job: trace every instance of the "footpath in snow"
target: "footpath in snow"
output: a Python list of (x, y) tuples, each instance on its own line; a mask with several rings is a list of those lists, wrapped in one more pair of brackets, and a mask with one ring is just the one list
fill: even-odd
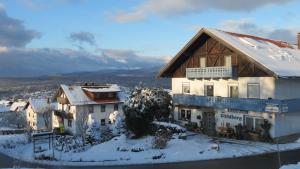
[[(45, 161), (33, 160), (32, 143), (26, 143), (26, 135), (20, 135), (0, 136), (0, 152), (21, 160), (46, 164), (61, 165), (74, 165), (78, 166), (83, 165), (118, 165), (135, 164), (158, 163), (181, 162), (188, 161), (229, 158), (253, 155), (277, 151), (277, 146), (273, 144), (254, 142), (247, 141), (248, 144), (228, 143), (220, 143), (220, 147), (219, 151), (214, 149), (215, 145), (211, 138), (204, 135), (198, 135), (188, 136), (186, 140), (178, 139), (178, 135), (174, 135), (165, 149), (153, 149), (152, 146), (153, 136), (147, 136), (140, 139), (128, 139), (123, 135), (116, 137), (109, 141), (91, 147), (81, 152), (62, 152), (55, 150), (54, 153), (57, 161)], [(300, 148), (300, 141), (287, 144), (280, 144), (280, 150), (282, 151)]]

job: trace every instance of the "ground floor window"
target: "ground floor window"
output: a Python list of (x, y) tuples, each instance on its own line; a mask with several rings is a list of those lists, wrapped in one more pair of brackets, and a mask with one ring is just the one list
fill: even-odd
[(258, 117), (246, 116), (245, 119), (245, 124), (248, 130), (254, 131), (258, 131), (257, 132), (261, 131), (261, 125), (264, 124), (264, 119), (262, 117)]
[(179, 120), (186, 120), (190, 121), (191, 119), (191, 110), (185, 109), (181, 109), (180, 112), (179, 116)]
[(72, 127), (72, 120), (68, 120), (68, 127)]
[(101, 126), (105, 126), (105, 119), (101, 119)]

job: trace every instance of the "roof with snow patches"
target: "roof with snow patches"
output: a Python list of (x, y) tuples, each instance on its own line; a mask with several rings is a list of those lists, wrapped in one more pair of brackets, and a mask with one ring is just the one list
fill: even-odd
[[(99, 93), (104, 92), (118, 92), (118, 96), (120, 100), (122, 103), (121, 90), (118, 85), (113, 85), (115, 84), (111, 85), (108, 85), (99, 87), (95, 86), (86, 86), (74, 85), (70, 86), (66, 85), (61, 85), (61, 88), (65, 94), (71, 105), (76, 105), (95, 104), (99, 104), (99, 102), (98, 102), (87, 96), (88, 95), (84, 92), (86, 91)], [(106, 101), (102, 102), (102, 105), (104, 102), (107, 103), (115, 103), (115, 101), (111, 101), (108, 100)]]

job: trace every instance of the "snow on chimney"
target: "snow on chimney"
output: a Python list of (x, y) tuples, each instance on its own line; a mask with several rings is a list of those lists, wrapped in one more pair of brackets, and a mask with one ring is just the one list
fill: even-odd
[(300, 49), (300, 31), (297, 36), (297, 42), (299, 43), (297, 43), (299, 51)]

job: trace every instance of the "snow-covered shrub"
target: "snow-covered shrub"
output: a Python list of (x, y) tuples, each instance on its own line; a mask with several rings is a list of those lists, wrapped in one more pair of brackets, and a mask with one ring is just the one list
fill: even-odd
[(186, 128), (183, 127), (176, 124), (165, 122), (154, 121), (152, 124), (153, 126), (153, 130), (156, 131), (162, 129), (168, 129), (172, 131), (174, 133), (182, 133), (186, 132)]
[(126, 132), (125, 131), (124, 117), (120, 112), (116, 111), (112, 113), (111, 113), (109, 117), (109, 118), (111, 122), (110, 126), (109, 124), (109, 129), (111, 130), (113, 135), (116, 136), (118, 136)]
[(100, 124), (95, 120), (93, 118), (88, 126), (88, 130), (87, 128), (85, 135), (86, 133), (86, 140), (88, 143), (93, 145), (99, 143), (100, 141)]
[(129, 130), (130, 130), (134, 133), (136, 137), (140, 137), (149, 133), (151, 128), (151, 122), (155, 119), (153, 118), (160, 119), (168, 119), (170, 114), (172, 110), (172, 101), (171, 97), (168, 92), (162, 89), (156, 88), (147, 88), (140, 86), (134, 89), (131, 93), (124, 107), (125, 119), (126, 124)]
[(167, 142), (171, 139), (172, 135), (173, 135), (171, 130), (167, 129), (162, 129), (158, 130), (155, 134), (155, 137), (154, 138), (152, 147), (156, 149), (163, 149), (167, 146)]
[(85, 142), (83, 138), (82, 137), (68, 136), (61, 136), (57, 138), (54, 146), (56, 150), (64, 152), (81, 152), (86, 150), (89, 146), (88, 144), (85, 144)]

